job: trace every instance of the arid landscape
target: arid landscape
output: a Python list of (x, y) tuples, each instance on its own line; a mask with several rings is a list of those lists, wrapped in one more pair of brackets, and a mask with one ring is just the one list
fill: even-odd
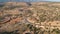
[(30, 2), (32, 3), (28, 2), (7, 2), (3, 3), (0, 3), (0, 34), (60, 34), (60, 2)]

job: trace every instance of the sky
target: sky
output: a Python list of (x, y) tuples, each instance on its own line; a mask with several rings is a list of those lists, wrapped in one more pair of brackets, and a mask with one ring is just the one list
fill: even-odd
[[(28, 1), (32, 2), (32, 0), (0, 0), (0, 2), (5, 2), (12, 1), (19, 2), (21, 1), (30, 2)], [(40, 1), (47, 1), (56, 2), (60, 2), (60, 0), (33, 0), (33, 2)]]
[(56, 1), (60, 2), (60, 0), (45, 0), (48, 1)]

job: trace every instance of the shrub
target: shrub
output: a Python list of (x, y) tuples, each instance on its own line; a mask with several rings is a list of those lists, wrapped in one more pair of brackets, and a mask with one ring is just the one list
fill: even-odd
[(1, 8), (5, 6), (4, 4), (1, 4), (0, 7)]

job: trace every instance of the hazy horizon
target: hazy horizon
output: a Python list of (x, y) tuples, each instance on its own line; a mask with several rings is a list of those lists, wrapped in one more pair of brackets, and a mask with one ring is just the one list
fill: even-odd
[(60, 0), (0, 0), (0, 2), (36, 2), (45, 1), (56, 2), (60, 2)]

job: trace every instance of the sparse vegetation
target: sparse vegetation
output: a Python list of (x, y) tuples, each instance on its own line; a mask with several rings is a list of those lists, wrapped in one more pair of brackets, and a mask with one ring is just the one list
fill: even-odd
[[(29, 3), (27, 2), (25, 6), (25, 2), (22, 4), (20, 4), (18, 5), (19, 2), (18, 1), (16, 5), (12, 2), (11, 4), (7, 3), (8, 4), (5, 3), (4, 5), (0, 5), (0, 7), (4, 7), (0, 9), (4, 10), (3, 11), (3, 13), (1, 10), (0, 14), (1, 12), (2, 14), (0, 17), (0, 23), (2, 23), (4, 24), (1, 24), (1, 28), (0, 26), (1, 29), (0, 30), (2, 30), (2, 32), (0, 32), (0, 34), (22, 34), (26, 32), (26, 31), (29, 32), (27, 31), (32, 32), (35, 34), (44, 34), (48, 33), (51, 34), (49, 33), (53, 34), (55, 33), (56, 34), (60, 34), (60, 28), (59, 30), (60, 26), (59, 28), (60, 24), (59, 26), (60, 22), (59, 24), (60, 20), (60, 9), (59, 11), (60, 7), (59, 8), (60, 5), (56, 5), (55, 3), (43, 3), (42, 1), (42, 4), (38, 3)], [(7, 23), (3, 23), (3, 22), (6, 22), (7, 20)], [(57, 30), (56, 27), (59, 27)], [(49, 24), (50, 22), (50, 26)], [(52, 25), (51, 26), (51, 24), (52, 24)], [(53, 31), (50, 31), (51, 30)]]

